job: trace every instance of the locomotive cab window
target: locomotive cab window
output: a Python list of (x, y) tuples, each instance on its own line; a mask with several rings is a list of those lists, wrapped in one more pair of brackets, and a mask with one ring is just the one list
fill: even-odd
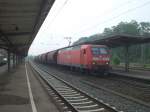
[(100, 48), (93, 47), (92, 50), (92, 54), (94, 55), (107, 54), (108, 54), (108, 52), (107, 48), (102, 47)]

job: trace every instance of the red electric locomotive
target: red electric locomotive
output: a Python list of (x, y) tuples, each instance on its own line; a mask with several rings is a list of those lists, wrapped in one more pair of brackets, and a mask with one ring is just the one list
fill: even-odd
[(82, 45), (76, 46), (65, 48), (62, 49), (58, 51), (57, 62), (57, 64), (64, 65), (72, 67), (77, 67), (83, 69), (85, 69), (91, 71), (100, 71), (105, 73), (109, 71), (110, 56), (109, 51), (107, 47), (108, 46), (102, 45), (92, 45), (88, 44), (90, 45)]

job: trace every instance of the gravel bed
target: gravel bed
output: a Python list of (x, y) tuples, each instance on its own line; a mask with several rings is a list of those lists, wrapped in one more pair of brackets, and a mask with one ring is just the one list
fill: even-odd
[[(89, 76), (85, 76), (83, 80), (86, 81), (90, 82), (91, 84), (91, 82), (97, 86), (104, 86), (102, 87), (107, 88), (111, 90), (122, 94), (127, 96), (127, 95), (134, 98), (142, 101), (145, 102), (150, 105), (150, 84), (149, 84), (146, 82), (139, 80), (132, 79), (118, 76), (111, 75), (107, 77), (90, 76), (89, 74)], [(60, 70), (65, 72), (64, 73), (72, 74), (76, 75), (77, 74), (81, 74), (78, 76), (83, 77), (83, 74), (75, 72), (67, 71), (62, 70)]]
[(110, 79), (109, 76), (106, 80), (106, 78), (100, 78), (102, 79), (98, 78), (97, 79), (94, 77), (89, 78), (91, 79), (86, 78), (84, 79), (90, 82), (95, 83), (97, 85), (101, 85), (99, 86), (103, 85), (103, 87), (108, 88), (111, 90), (121, 93), (125, 95), (131, 96), (132, 97), (143, 101), (148, 103), (149, 105), (150, 103), (150, 87), (146, 87), (144, 88), (140, 87), (130, 84), (119, 81), (120, 80)]
[(150, 112), (150, 108), (144, 106), (140, 104), (138, 104), (134, 102), (121, 97), (110, 93), (103, 90), (94, 88), (86, 84), (82, 83), (83, 82), (81, 81), (86, 79), (82, 79), (86, 77), (83, 73), (84, 76), (83, 77), (79, 75), (72, 75), (63, 71), (59, 71), (53, 68), (51, 68), (48, 66), (44, 66), (42, 65), (43, 68), (47, 70), (51, 73), (54, 73), (55, 72), (57, 76), (61, 77), (61, 78), (75, 86), (79, 88), (92, 95), (100, 100), (102, 100), (106, 103), (110, 103), (109, 104), (116, 107), (117, 109), (122, 110), (126, 112)]

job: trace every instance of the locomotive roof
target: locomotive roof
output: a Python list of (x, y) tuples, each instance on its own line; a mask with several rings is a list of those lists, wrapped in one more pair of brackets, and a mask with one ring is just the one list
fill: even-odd
[(104, 45), (100, 44), (102, 45), (96, 44), (78, 44), (80, 45), (75, 45), (64, 47), (56, 50), (59, 50), (67, 48), (79, 46), (83, 45), (87, 45), (88, 47), (88, 45), (93, 46), (91, 45), (98, 46), (107, 46), (105, 45)]
[[(61, 48), (51, 51), (40, 54), (37, 56), (41, 56), (46, 54), (50, 52), (56, 52), (63, 49), (68, 48), (75, 47), (76, 46), (80, 46), (78, 45), (72, 45), (74, 46), (69, 46)], [(90, 44), (81, 44), (84, 45), (88, 45), (101, 46), (105, 46), (107, 45), (102, 45)]]
[(28, 52), (28, 50), (30, 46), (38, 31), (46, 17), (53, 4), (55, 0), (0, 0), (1, 13), (0, 14), (0, 37), (1, 35), (0, 42), (0, 47), (5, 49), (9, 49), (12, 52), (17, 53), (15, 54), (26, 56)]

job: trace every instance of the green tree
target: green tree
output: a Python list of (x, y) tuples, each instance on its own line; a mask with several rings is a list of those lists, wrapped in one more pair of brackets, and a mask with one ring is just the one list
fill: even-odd
[(113, 26), (112, 29), (114, 34), (124, 34), (135, 35), (133, 36), (138, 35), (139, 35), (139, 25), (136, 21), (132, 20), (132, 21), (128, 23), (129, 22), (120, 22), (117, 26)]
[(104, 37), (105, 36), (109, 36), (113, 34), (113, 30), (110, 28), (105, 28), (103, 32)]
[(141, 22), (140, 25), (139, 30), (140, 28), (140, 34), (146, 36), (150, 36), (150, 23), (148, 22)]

